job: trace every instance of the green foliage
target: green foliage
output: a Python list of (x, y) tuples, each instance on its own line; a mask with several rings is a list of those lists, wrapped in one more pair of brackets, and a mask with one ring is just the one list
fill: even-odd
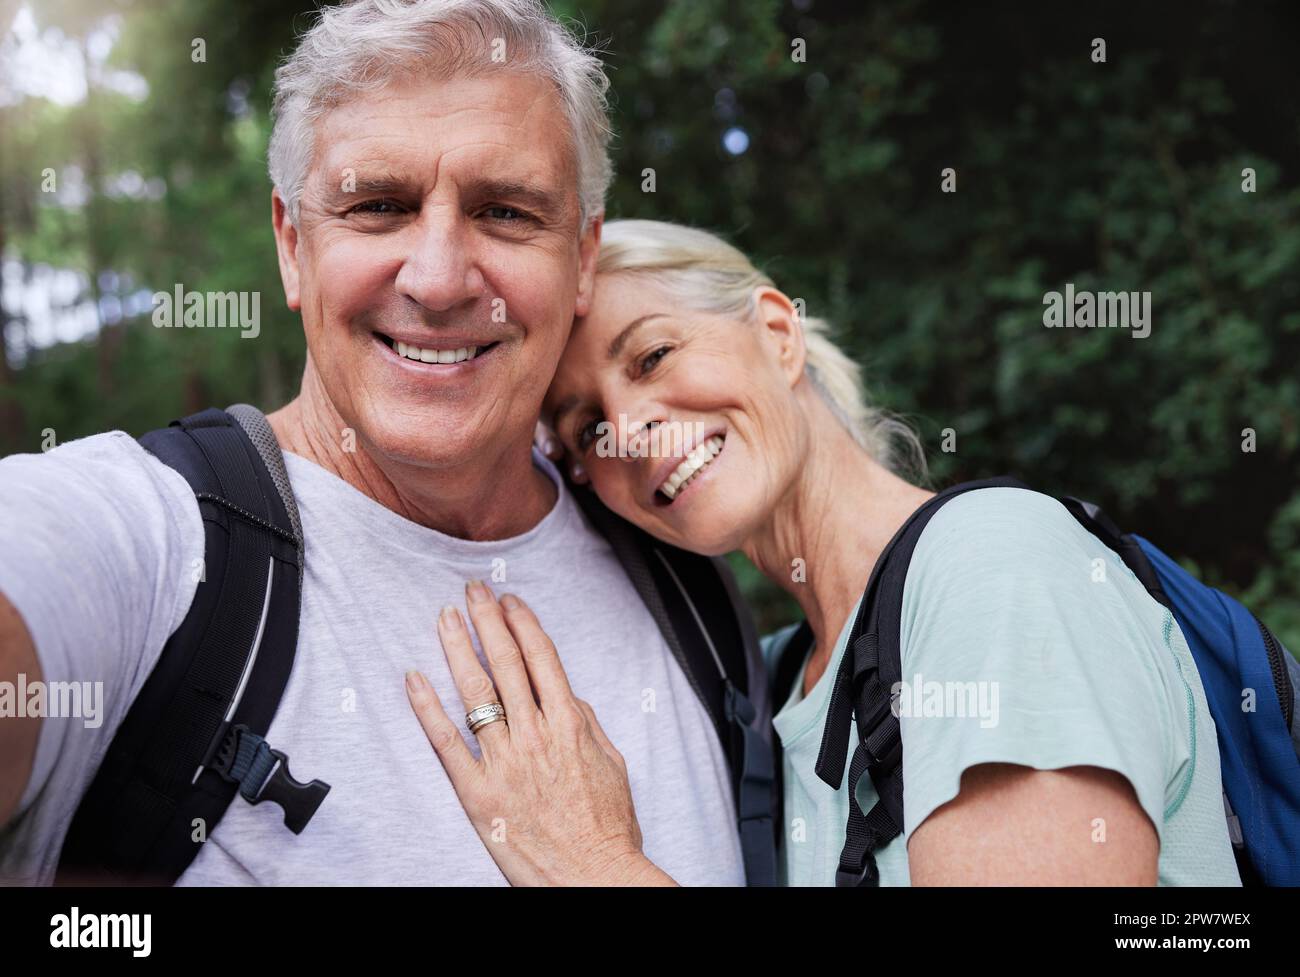
[[(1216, 584), (1244, 597), (1293, 649), (1300, 649), (1300, 160), (1291, 5), (1198, 0), (1169, 11), (1141, 4), (973, 5), (907, 0), (874, 3), (566, 0), (552, 6), (602, 42), (612, 72), (617, 172), (608, 215), (676, 220), (721, 231), (761, 262), (787, 292), (836, 324), (846, 347), (864, 364), (874, 398), (913, 420), (928, 445), (935, 484), (1010, 471), (1045, 490), (1090, 496)], [(0, 412), (0, 452), (35, 449), (48, 426), (63, 439), (115, 426), (138, 432), (192, 409), (246, 398), (273, 407), (292, 393), (303, 358), (299, 323), (283, 306), (271, 233), (264, 154), (271, 73), (308, 3), (151, 2), (126, 6), (112, 63), (144, 74), (151, 94), (139, 104), (106, 90), (69, 109), (30, 99), (0, 108), (0, 217), (8, 256), (24, 263), (129, 274), (139, 287), (261, 291), (263, 336), (243, 342), (237, 332), (153, 330), (145, 317), (105, 330), (98, 341), (42, 351), (9, 372)], [(1152, 335), (1137, 341), (1124, 330), (1044, 330), (1042, 296), (1071, 282), (1079, 289), (1151, 291)], [(50, 205), (39, 191), (39, 170), (94, 158), (99, 179), (128, 169), (167, 181), (158, 201), (94, 196), (76, 211)], [(765, 628), (791, 619), (793, 602), (737, 560)], [(37, 13), (77, 35), (109, 6), (69, 2)], [(732, 156), (721, 139), (734, 126), (748, 134), (748, 150)], [(207, 64), (190, 61), (190, 38), (207, 39)], [(1091, 39), (1107, 39), (1107, 63), (1091, 62)], [(939, 191), (943, 168), (956, 169), (957, 193)], [(1255, 169), (1258, 192), (1242, 193), (1242, 168)], [(939, 451), (943, 429), (956, 431), (956, 453)], [(643, 169), (655, 169), (657, 192), (642, 193)], [(1255, 431), (1257, 451), (1241, 451), (1245, 428)], [(791, 59), (795, 39), (805, 41), (806, 61)], [(247, 113), (230, 112), (246, 91)]]

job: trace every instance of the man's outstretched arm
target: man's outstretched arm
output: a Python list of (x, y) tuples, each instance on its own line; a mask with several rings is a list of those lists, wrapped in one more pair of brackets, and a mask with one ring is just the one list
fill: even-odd
[[(0, 828), (7, 824), (15, 812), (30, 777), (34, 762), (40, 723), (40, 717), (0, 717)], [(10, 601), (0, 591), (0, 683), (8, 683), (16, 689), (19, 674), (25, 674), (28, 685), (43, 678), (33, 641), (25, 623)]]

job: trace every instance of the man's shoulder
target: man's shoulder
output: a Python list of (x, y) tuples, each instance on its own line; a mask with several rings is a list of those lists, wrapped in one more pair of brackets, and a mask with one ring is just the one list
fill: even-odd
[(188, 487), (181, 476), (147, 451), (136, 439), (125, 431), (113, 430), (68, 441), (40, 452), (14, 454), (0, 460), (0, 480), (15, 484), (98, 488), (106, 501), (123, 501), (122, 494), (142, 487), (144, 483), (158, 484), (168, 495), (189, 494)]
[(151, 457), (134, 437), (122, 430), (111, 430), (44, 447), (39, 452), (17, 453), (2, 458), (3, 463), (29, 464), (39, 462), (43, 464), (87, 465), (101, 463), (130, 463), (147, 464)]
[(29, 530), (47, 520), (63, 520), (68, 528), (80, 532), (112, 532), (109, 523), (140, 532), (162, 520), (177, 525), (188, 535), (202, 537), (202, 526), (195, 495), (182, 475), (148, 452), (134, 437), (124, 431), (114, 430), (69, 441), (39, 453), (14, 454), (0, 460), (0, 498), (14, 520), (26, 520)]

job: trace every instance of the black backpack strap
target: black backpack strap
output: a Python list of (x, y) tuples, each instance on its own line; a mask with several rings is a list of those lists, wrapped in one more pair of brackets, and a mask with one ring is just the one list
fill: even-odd
[(775, 885), (776, 867), (773, 798), (774, 773), (762, 665), (755, 631), (737, 592), (725, 561), (693, 554), (654, 539), (608, 510), (588, 487), (569, 486), (590, 522), (607, 539), (712, 721), (728, 760), (737, 810), (737, 819), (748, 885)]
[[(833, 686), (816, 771), (821, 779), (837, 790), (843, 781), (851, 725), (855, 720), (860, 740), (849, 765), (849, 810), (845, 841), (836, 875), (836, 886), (878, 885), (879, 877), (873, 854), (903, 831), (903, 784), (901, 724), (894, 710), (891, 690), (901, 679), (901, 620), (904, 587), (912, 554), (930, 519), (947, 501), (971, 490), (1000, 487), (1026, 488), (1011, 477), (961, 483), (933, 496), (910, 516), (883, 550), (872, 571)], [(856, 799), (855, 788), (863, 773), (869, 774), (879, 799), (869, 812), (863, 812)]]
[(773, 673), (771, 693), (772, 706), (774, 714), (781, 709), (793, 690), (795, 681), (811, 649), (814, 639), (810, 624), (805, 620), (799, 624), (780, 650)]
[(205, 530), (205, 559), (192, 604), (130, 708), (77, 811), (63, 845), (56, 882), (137, 881), (171, 884), (184, 872), (238, 791), (251, 804), (270, 799), (284, 806), (286, 826), (300, 832), (330, 789), (318, 780), (302, 785), (289, 775), (286, 757), (264, 741), (288, 679), (296, 650), (303, 567), (302, 529), (280, 450), (264, 417), (254, 408), (236, 404), (229, 412), (209, 409), (142, 436), (140, 444), (187, 479), (196, 495)]
[(1098, 505), (1074, 497), (1066, 496), (1059, 499), (1061, 503), (1083, 528), (1090, 532), (1116, 553), (1152, 596), (1167, 609), (1172, 610), (1173, 606), (1146, 554), (1133, 536), (1122, 531)]

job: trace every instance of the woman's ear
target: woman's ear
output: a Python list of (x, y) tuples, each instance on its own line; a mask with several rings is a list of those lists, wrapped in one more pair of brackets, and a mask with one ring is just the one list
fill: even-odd
[(799, 311), (790, 298), (776, 288), (769, 286), (759, 286), (754, 293), (759, 322), (763, 329), (763, 337), (777, 357), (780, 368), (792, 387), (796, 384), (803, 375), (806, 358), (806, 351), (802, 327), (799, 320)]

